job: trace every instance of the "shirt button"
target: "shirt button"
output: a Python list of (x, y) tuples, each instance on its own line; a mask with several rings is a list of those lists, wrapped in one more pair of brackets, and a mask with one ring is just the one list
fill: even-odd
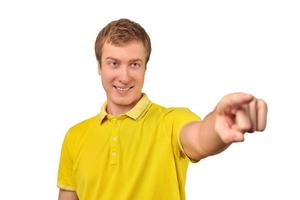
[(116, 157), (115, 156), (118, 154), (116, 152), (112, 152), (112, 156)]
[(117, 136), (113, 136), (112, 140), (115, 141), (117, 141)]

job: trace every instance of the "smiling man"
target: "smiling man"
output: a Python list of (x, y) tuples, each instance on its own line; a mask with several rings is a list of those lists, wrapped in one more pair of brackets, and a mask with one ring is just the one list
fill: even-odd
[(150, 101), (147, 95), (142, 92), (147, 63), (150, 57), (151, 49), (150, 38), (144, 29), (138, 24), (127, 19), (121, 19), (110, 23), (100, 31), (95, 43), (95, 50), (98, 63), (98, 70), (107, 99), (102, 106), (100, 113), (71, 127), (66, 134), (62, 148), (58, 176), (59, 200), (135, 200), (161, 199), (166, 200), (185, 200), (185, 185), (186, 173), (189, 162), (197, 162), (204, 158), (221, 152), (227, 148), (231, 143), (243, 141), (245, 132), (263, 131), (266, 127), (267, 109), (266, 103), (250, 94), (240, 93), (233, 93), (224, 96), (217, 105), (215, 109), (202, 120), (194, 113), (187, 108), (179, 108), (175, 107), (167, 108)]

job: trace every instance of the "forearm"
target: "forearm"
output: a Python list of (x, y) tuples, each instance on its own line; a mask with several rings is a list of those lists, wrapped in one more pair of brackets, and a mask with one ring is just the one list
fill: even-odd
[(200, 122), (199, 127), (198, 138), (200, 153), (201, 154), (205, 157), (217, 154), (225, 150), (229, 145), (224, 143), (216, 131), (215, 125), (216, 117), (216, 112), (214, 111), (210, 113)]

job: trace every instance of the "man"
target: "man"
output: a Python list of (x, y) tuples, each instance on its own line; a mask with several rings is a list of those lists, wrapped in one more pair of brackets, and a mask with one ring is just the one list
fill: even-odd
[(265, 102), (249, 94), (241, 93), (235, 93), (224, 96), (217, 105), (215, 109), (202, 120), (187, 108), (166, 108), (150, 101), (146, 94), (142, 92), (146, 68), (151, 52), (150, 38), (140, 25), (127, 19), (121, 19), (110, 23), (100, 31), (95, 43), (95, 50), (98, 63), (98, 71), (108, 99), (103, 105), (100, 113), (70, 128), (65, 137), (62, 150), (58, 176), (59, 200), (97, 200), (104, 199), (110, 200), (117, 199), (128, 200), (137, 199), (141, 200), (154, 199), (161, 199), (174, 200), (185, 199), (185, 183), (186, 173), (189, 161), (196, 162), (208, 156), (219, 153), (226, 149), (231, 143), (243, 141), (245, 132), (263, 131), (266, 126), (267, 106)]

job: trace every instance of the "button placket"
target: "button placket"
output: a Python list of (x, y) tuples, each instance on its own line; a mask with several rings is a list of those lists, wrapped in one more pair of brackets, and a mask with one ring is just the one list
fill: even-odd
[(113, 129), (110, 142), (111, 144), (111, 164), (115, 165), (116, 164), (118, 163), (120, 154), (119, 148), (120, 150), (119, 143), (119, 137), (120, 125), (120, 121), (116, 119), (114, 119), (113, 122)]

